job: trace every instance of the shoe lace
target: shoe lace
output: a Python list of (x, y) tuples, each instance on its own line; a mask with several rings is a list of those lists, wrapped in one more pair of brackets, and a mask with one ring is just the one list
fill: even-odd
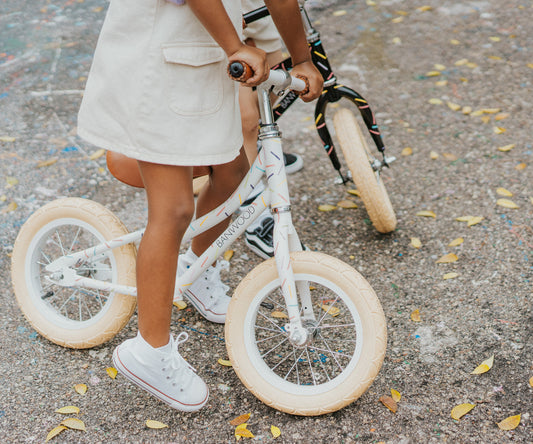
[(230, 287), (225, 284), (221, 281), (220, 275), (220, 271), (229, 269), (229, 262), (225, 260), (219, 260), (215, 265), (208, 268), (205, 272), (205, 278), (208, 283), (208, 288), (210, 292), (210, 299), (209, 297), (210, 304), (205, 308), (211, 308), (217, 302), (219, 298), (225, 296)]
[(180, 390), (183, 391), (183, 387), (189, 386), (195, 376), (196, 370), (183, 358), (179, 352), (179, 345), (185, 342), (188, 338), (188, 334), (185, 332), (181, 332), (175, 339), (171, 339), (172, 343), (171, 352), (168, 356), (161, 359), (161, 361), (166, 365), (162, 369), (163, 372), (167, 373), (166, 379), (175, 381), (171, 384), (174, 386), (180, 385)]

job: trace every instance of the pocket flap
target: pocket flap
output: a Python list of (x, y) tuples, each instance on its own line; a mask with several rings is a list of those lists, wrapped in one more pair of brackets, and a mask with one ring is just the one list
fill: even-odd
[(164, 60), (169, 63), (174, 63), (192, 66), (201, 66), (222, 61), (225, 57), (224, 51), (219, 47), (214, 45), (184, 44), (167, 44), (162, 46)]

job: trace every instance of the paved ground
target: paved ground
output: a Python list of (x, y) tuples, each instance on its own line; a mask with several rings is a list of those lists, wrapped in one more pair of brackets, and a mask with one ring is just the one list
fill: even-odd
[[(531, 135), (533, 61), (532, 4), (526, 0), (435, 1), (313, 1), (311, 11), (339, 78), (367, 98), (375, 110), (389, 151), (398, 158), (386, 181), (398, 218), (398, 229), (389, 236), (378, 235), (369, 222), (363, 208), (320, 213), (316, 207), (349, 197), (338, 184), (311, 126), (312, 106), (298, 105), (281, 125), (291, 150), (303, 154), (306, 168), (291, 178), (297, 228), (307, 246), (349, 262), (367, 278), (380, 297), (388, 321), (388, 348), (383, 368), (373, 385), (357, 402), (336, 413), (316, 418), (293, 417), (270, 409), (247, 392), (230, 368), (219, 366), (216, 359), (226, 357), (222, 327), (208, 324), (192, 311), (175, 313), (172, 331), (187, 329), (191, 337), (183, 351), (212, 387), (208, 407), (196, 414), (179, 414), (127, 384), (120, 376), (114, 381), (105, 374), (114, 347), (136, 331), (136, 317), (110, 342), (91, 350), (66, 350), (37, 335), (17, 306), (9, 278), (10, 255), (18, 229), (35, 209), (59, 196), (82, 196), (101, 202), (116, 213), (131, 230), (142, 226), (146, 212), (143, 195), (118, 183), (105, 172), (103, 158), (91, 160), (87, 157), (97, 150), (75, 137), (76, 113), (107, 2), (103, 0), (1, 1), (0, 23), (0, 324), (2, 328), (0, 354), (0, 441), (5, 442), (43, 442), (48, 432), (63, 419), (54, 410), (65, 405), (77, 405), (88, 431), (67, 430), (53, 440), (63, 442), (231, 442), (235, 440), (229, 420), (243, 413), (253, 414), (248, 422), (256, 441), (270, 442), (270, 425), (280, 427), (283, 442), (523, 442), (532, 442), (533, 368), (532, 321), (533, 167)], [(239, 242), (228, 279), (233, 286), (259, 260)], [(395, 415), (378, 401), (393, 388), (403, 394)], [(458, 422), (450, 417), (451, 408), (462, 403), (475, 403), (475, 408)], [(506, 188), (519, 208), (511, 209), (497, 205), (498, 188)], [(521, 413), (521, 423), (514, 431), (502, 432), (495, 423)], [(484, 375), (470, 375), (473, 368), (494, 354), (494, 367)], [(170, 425), (164, 430), (145, 429), (145, 419), (155, 419)], [(469, 227), (455, 218), (468, 215), (484, 217), (480, 223)], [(447, 253), (457, 254), (457, 262), (437, 265), (436, 261)], [(84, 382), (90, 388), (83, 397), (74, 391), (73, 385)], [(436, 218), (416, 216), (421, 211), (433, 211)], [(447, 245), (461, 236), (465, 242), (453, 248)], [(413, 322), (410, 314), (418, 309), (422, 320)], [(411, 238), (420, 239), (420, 249), (412, 247)], [(443, 274), (457, 272), (455, 279), (443, 279)], [(48, 166), (37, 167), (40, 162), (58, 159)], [(511, 145), (511, 151), (497, 149)]]

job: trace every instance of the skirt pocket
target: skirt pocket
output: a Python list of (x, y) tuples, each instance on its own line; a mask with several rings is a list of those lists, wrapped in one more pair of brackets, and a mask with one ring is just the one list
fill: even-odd
[(215, 44), (207, 43), (172, 43), (162, 45), (163, 58), (165, 63), (165, 87), (168, 93), (169, 105), (174, 112), (181, 115), (190, 116), (211, 114), (220, 109), (223, 101), (223, 78), (225, 70), (224, 62), (226, 58), (223, 50)]

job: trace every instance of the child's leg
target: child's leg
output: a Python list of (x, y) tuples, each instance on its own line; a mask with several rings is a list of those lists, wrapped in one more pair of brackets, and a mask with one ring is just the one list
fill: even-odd
[[(243, 148), (240, 152), (236, 159), (228, 163), (219, 165), (213, 165), (209, 181), (199, 194), (196, 206), (196, 217), (200, 217), (215, 208), (229, 198), (229, 197), (238, 186), (248, 171), (250, 166)], [(227, 227), (231, 218), (227, 219), (193, 239), (192, 244), (192, 250), (197, 255), (201, 255)]]
[(192, 167), (161, 165), (138, 161), (146, 191), (148, 202), (148, 223), (139, 247), (137, 259), (138, 327), (143, 338), (154, 348), (168, 344), (177, 261), (181, 240), (194, 212), (194, 202), (192, 188)]

